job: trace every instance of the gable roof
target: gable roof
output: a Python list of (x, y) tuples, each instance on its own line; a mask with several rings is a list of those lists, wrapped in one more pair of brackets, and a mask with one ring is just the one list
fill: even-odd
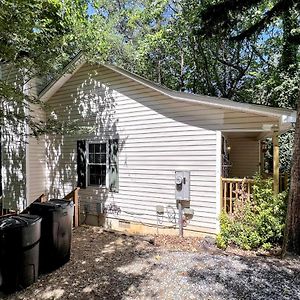
[[(182, 101), (191, 102), (204, 105), (231, 110), (232, 110), (257, 114), (265, 116), (274, 117), (279, 119), (280, 124), (285, 124), (287, 125), (296, 122), (296, 111), (289, 109), (278, 108), (255, 104), (251, 104), (238, 102), (224, 98), (214, 97), (182, 92), (174, 91), (153, 82), (119, 67), (112, 65), (103, 65), (107, 68), (117, 73), (154, 90), (175, 100)], [(84, 65), (86, 61), (83, 55), (80, 52), (65, 68), (61, 77), (56, 79), (51, 82), (40, 92), (39, 96), (40, 100), (45, 102), (66, 82), (72, 77), (72, 75)]]

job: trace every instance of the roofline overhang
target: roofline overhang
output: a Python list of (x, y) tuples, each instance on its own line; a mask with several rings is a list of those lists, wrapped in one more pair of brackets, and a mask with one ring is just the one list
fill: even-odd
[(47, 85), (44, 88), (39, 94), (38, 96), (40, 101), (45, 102), (47, 102), (56, 91), (67, 81), (86, 63), (86, 61), (82, 52), (79, 52), (65, 67), (62, 71), (62, 75), (61, 76), (54, 79)]
[[(260, 105), (236, 102), (228, 99), (208, 96), (198, 95), (182, 92), (177, 92), (161, 86), (135, 74), (113, 65), (102, 65), (105, 67), (147, 87), (171, 98), (178, 101), (182, 101), (219, 108), (220, 108), (256, 114), (276, 118), (278, 121), (279, 130), (282, 132), (291, 128), (296, 121), (296, 111), (288, 109), (269, 107)], [(84, 55), (80, 51), (64, 69), (61, 77), (55, 79), (44, 88), (39, 95), (39, 99), (44, 102), (48, 101), (55, 92), (67, 81), (71, 78), (73, 74), (79, 70), (86, 62)]]

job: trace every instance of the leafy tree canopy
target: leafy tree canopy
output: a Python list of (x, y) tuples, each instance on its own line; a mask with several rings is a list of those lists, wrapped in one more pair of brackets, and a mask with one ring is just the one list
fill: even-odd
[[(295, 140), (291, 174), (291, 180), (285, 230), (284, 247), (284, 251), (289, 250), (294, 252), (300, 254), (300, 197), (299, 193), (300, 171), (299, 159), (300, 153), (300, 133), (299, 76), (300, 14), (300, 5), (299, 1), (289, 0), (279, 0), (275, 1), (259, 0), (223, 0), (207, 4), (204, 10), (199, 14), (201, 21), (198, 33), (208, 37), (222, 34), (231, 40), (255, 40), (259, 47), (268, 51), (263, 54), (265, 74), (259, 70), (252, 81), (252, 91), (256, 90), (255, 84), (259, 82), (259, 88), (266, 96), (266, 98), (273, 99), (278, 106), (293, 107), (297, 107), (297, 120), (295, 128)], [(275, 32), (275, 39), (270, 39), (267, 34), (271, 31)], [(278, 54), (274, 56), (273, 51)]]
[(18, 124), (26, 122), (30, 125), (35, 134), (42, 130), (43, 124), (34, 122), (33, 118), (25, 115), (24, 110), (29, 109), (29, 103), (36, 103), (39, 101), (33, 95), (29, 96), (28, 91), (24, 91), (24, 86), (31, 78), (52, 76), (61, 69), (69, 59), (77, 53), (80, 46), (76, 37), (77, 29), (82, 28), (87, 21), (87, 1), (79, 0), (72, 1), (42, 0), (28, 1), (24, 0), (10, 1), (0, 1), (0, 61), (2, 68), (2, 79), (0, 82), (0, 103), (1, 107), (0, 114), (0, 124), (3, 129), (4, 119), (6, 126), (8, 122), (15, 129)]

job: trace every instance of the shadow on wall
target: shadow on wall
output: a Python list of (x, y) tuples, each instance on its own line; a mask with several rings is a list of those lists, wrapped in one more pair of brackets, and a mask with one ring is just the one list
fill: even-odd
[(0, 85), (2, 90), (7, 92), (7, 96), (0, 99), (0, 116), (1, 146), (1, 164), (2, 190), (2, 199), (0, 199), (0, 209), (11, 210), (22, 210), (26, 205), (26, 162), (25, 158), (26, 148), (26, 125), (23, 121), (26, 108), (26, 104), (23, 98), (26, 92), (24, 85), (24, 77), (21, 71), (8, 64), (9, 65), (4, 65), (0, 65), (1, 71)]
[(26, 170), (25, 147), (25, 136), (21, 135), (22, 134), (18, 135), (15, 133), (6, 129), (7, 130), (2, 130), (1, 142), (2, 144), (1, 150), (2, 158), (2, 164), (1, 168), (2, 178), (3, 197), (0, 205), (3, 209), (14, 210), (23, 210), (24, 207), (26, 207)]
[[(113, 95), (113, 90), (105, 83), (101, 82), (98, 78), (98, 74), (97, 70), (91, 70), (83, 75), (73, 78), (74, 84), (72, 87), (66, 85), (56, 94), (52, 98), (49, 102), (49, 110), (48, 115), (58, 120), (74, 125), (76, 129), (64, 135), (53, 135), (46, 137), (46, 153), (47, 187), (50, 197), (60, 198), (64, 196), (77, 186), (77, 141), (81, 140), (85, 140), (101, 142), (106, 142), (113, 139), (119, 140), (119, 152), (126, 141), (120, 141), (117, 130), (116, 105)], [(94, 187), (87, 187), (87, 190), (81, 189), (80, 192), (81, 211), (88, 205), (88, 211), (99, 212), (100, 208), (98, 202), (104, 205), (109, 196), (109, 192), (106, 188)]]

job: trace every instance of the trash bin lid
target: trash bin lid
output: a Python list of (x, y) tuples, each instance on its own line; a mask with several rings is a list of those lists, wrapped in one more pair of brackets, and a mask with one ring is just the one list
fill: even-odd
[(60, 207), (66, 208), (68, 205), (73, 206), (73, 201), (66, 200), (62, 199), (50, 199), (50, 201), (49, 202), (54, 204), (55, 206)]
[(36, 202), (31, 204), (32, 207), (37, 207), (44, 208), (48, 210), (54, 209), (65, 208), (69, 205), (73, 206), (73, 201), (71, 201), (60, 199), (51, 199), (47, 202)]
[(21, 215), (17, 215), (5, 216), (0, 218), (0, 230), (4, 230), (17, 228), (24, 227), (28, 226), (34, 223), (40, 219), (40, 217), (35, 215), (19, 214)]

